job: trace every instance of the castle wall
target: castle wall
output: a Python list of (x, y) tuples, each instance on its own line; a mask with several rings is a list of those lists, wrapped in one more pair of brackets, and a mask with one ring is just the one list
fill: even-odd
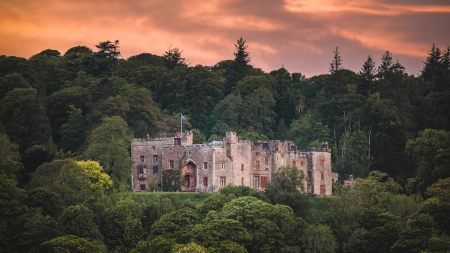
[(132, 144), (132, 158), (135, 162), (132, 166), (132, 186), (134, 191), (148, 191), (148, 181), (151, 177), (159, 184), (162, 180), (162, 170), (182, 167), (182, 182), (190, 187), (182, 187), (183, 190), (206, 192), (214, 192), (229, 184), (249, 186), (254, 189), (263, 190), (272, 179), (272, 175), (277, 172), (280, 167), (289, 166), (294, 166), (304, 173), (303, 189), (308, 193), (316, 195), (331, 195), (332, 189), (332, 181), (336, 174), (331, 172), (331, 153), (329, 149), (316, 149), (308, 151), (298, 151), (293, 141), (261, 141), (256, 145), (247, 140), (239, 140), (234, 132), (227, 133), (222, 142), (216, 142), (209, 144), (183, 144), (192, 142), (192, 131), (180, 137), (172, 138), (144, 139), (136, 139)]

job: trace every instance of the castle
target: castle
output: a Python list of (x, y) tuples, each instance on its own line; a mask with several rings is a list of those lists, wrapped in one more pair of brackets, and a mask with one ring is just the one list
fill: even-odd
[(301, 170), (305, 176), (303, 187), (308, 194), (315, 195), (332, 195), (332, 185), (337, 179), (337, 173), (331, 172), (331, 151), (326, 144), (319, 148), (312, 148), (306, 151), (299, 151), (293, 141), (281, 141), (277, 140), (259, 141), (255, 146), (250, 140), (239, 140), (235, 132), (227, 132), (222, 141), (216, 141), (206, 144), (193, 144), (193, 132), (186, 132), (169, 138), (162, 134), (160, 138), (135, 139), (131, 145), (131, 156), (135, 162), (132, 166), (132, 191), (150, 191), (148, 181), (153, 178), (156, 183), (162, 184), (162, 170), (181, 168), (181, 191), (215, 192), (226, 185), (230, 184), (247, 186), (254, 189), (263, 190), (280, 167), (287, 166), (294, 166)]

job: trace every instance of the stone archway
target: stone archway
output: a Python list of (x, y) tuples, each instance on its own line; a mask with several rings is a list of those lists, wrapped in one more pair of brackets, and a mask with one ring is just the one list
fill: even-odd
[(197, 167), (194, 163), (190, 161), (184, 165), (181, 172), (182, 182), (181, 190), (184, 191), (195, 191), (197, 183), (196, 181), (197, 171)]

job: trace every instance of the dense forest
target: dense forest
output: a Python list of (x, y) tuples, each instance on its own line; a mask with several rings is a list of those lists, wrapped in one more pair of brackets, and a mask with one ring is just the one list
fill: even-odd
[[(13, 56), (0, 56), (0, 252), (340, 252), (449, 252), (450, 246), (450, 48), (444, 50), (432, 45), (419, 76), (408, 75), (399, 61), (387, 50), (378, 63), (369, 55), (358, 73), (344, 68), (338, 46), (330, 57), (329, 73), (308, 78), (300, 73), (289, 73), (284, 67), (267, 73), (251, 65), (251, 54), (244, 39), (240, 38), (235, 45), (234, 59), (222, 61), (213, 66), (189, 66), (179, 48), (170, 48), (161, 56), (145, 53), (125, 59), (121, 58), (119, 40), (100, 42), (94, 51), (86, 46), (75, 46), (63, 54), (55, 50), (47, 49), (27, 59)], [(300, 190), (302, 176), (296, 169), (288, 167), (277, 173), (265, 192), (258, 192), (246, 187), (228, 186), (198, 202), (180, 200), (176, 195), (157, 195), (147, 201), (128, 191), (130, 187), (130, 143), (132, 139), (158, 135), (161, 131), (172, 137), (179, 129), (180, 113), (188, 116), (183, 125), (194, 132), (194, 143), (203, 143), (221, 139), (226, 131), (236, 131), (241, 139), (259, 140), (264, 139), (293, 140), (301, 150), (327, 141), (332, 149), (333, 169), (343, 180), (352, 175), (357, 178), (353, 188), (345, 188), (337, 183), (332, 197), (314, 198), (306, 195)]]

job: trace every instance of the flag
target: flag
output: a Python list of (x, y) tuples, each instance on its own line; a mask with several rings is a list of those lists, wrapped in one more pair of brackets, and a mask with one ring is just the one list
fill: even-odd
[(187, 116), (186, 118), (182, 113), (181, 115), (181, 119), (186, 120), (187, 120)]

